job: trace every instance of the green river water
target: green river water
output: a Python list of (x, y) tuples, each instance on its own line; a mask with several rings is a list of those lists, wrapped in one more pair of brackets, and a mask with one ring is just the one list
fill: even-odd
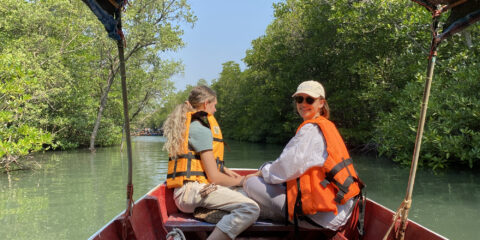
[[(87, 150), (52, 152), (36, 155), (35, 159), (42, 167), (36, 170), (0, 173), (0, 239), (86, 239), (121, 212), (126, 206), (126, 197), (127, 165), (126, 154), (121, 152), (119, 147), (99, 148), (93, 155)], [(480, 175), (466, 171), (449, 171), (437, 173), (418, 169), (409, 218), (450, 239), (480, 239)], [(355, 165), (360, 176), (367, 185), (367, 196), (389, 208), (396, 210), (405, 196), (409, 173), (409, 169), (397, 166), (388, 161), (371, 157), (354, 156)], [(160, 137), (133, 137), (133, 168), (134, 200), (140, 198), (152, 188), (165, 180), (168, 159), (166, 153), (161, 150), (164, 139)], [(280, 153), (283, 146), (228, 141), (231, 151), (227, 151), (225, 157), (227, 166), (234, 167), (257, 168), (265, 161), (274, 160)]]

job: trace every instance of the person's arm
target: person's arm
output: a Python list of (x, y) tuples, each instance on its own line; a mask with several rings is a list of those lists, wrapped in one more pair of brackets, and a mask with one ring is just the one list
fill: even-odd
[(224, 166), (223, 171), (224, 169), (225, 174), (226, 174), (232, 177), (242, 177), (242, 176), (235, 172)]
[(201, 160), (209, 182), (220, 185), (229, 187), (230, 186), (242, 186), (245, 177), (233, 177), (223, 173), (218, 170), (216, 162), (213, 153), (213, 151), (209, 150), (200, 153)]
[(300, 130), (289, 142), (280, 155), (273, 163), (264, 165), (261, 170), (265, 182), (273, 184), (282, 183), (292, 179), (298, 178), (300, 176), (310, 168), (316, 166), (323, 166), (324, 162), (328, 155), (323, 135), (317, 125), (311, 124), (307, 124), (300, 129)]
[(232, 170), (227, 169), (229, 168), (224, 168), (227, 174), (223, 173), (218, 170), (216, 161), (212, 150), (214, 145), (212, 145), (213, 139), (212, 134), (210, 129), (203, 126), (197, 121), (191, 123), (189, 135), (189, 142), (194, 150), (200, 153), (200, 156), (205, 173), (206, 171), (207, 178), (209, 182), (224, 186), (238, 186), (242, 185), (242, 181), (243, 177), (236, 177)]

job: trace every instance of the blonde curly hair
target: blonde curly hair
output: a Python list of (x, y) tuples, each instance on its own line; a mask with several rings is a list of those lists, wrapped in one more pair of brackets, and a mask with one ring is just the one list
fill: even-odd
[(189, 95), (188, 100), (181, 104), (177, 105), (173, 111), (169, 115), (164, 123), (162, 127), (164, 135), (167, 140), (163, 147), (164, 150), (168, 151), (169, 155), (172, 156), (183, 154), (182, 144), (183, 144), (185, 136), (186, 124), (186, 113), (188, 112), (197, 111), (205, 102), (209, 103), (215, 101), (217, 96), (215, 91), (206, 86), (197, 86), (192, 89)]

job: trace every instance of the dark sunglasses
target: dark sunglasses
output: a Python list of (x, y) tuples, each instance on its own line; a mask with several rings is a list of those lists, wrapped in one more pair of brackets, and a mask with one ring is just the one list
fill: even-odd
[(304, 98), (303, 96), (298, 96), (294, 97), (295, 101), (297, 102), (295, 103), (302, 104), (304, 100), (305, 98), (306, 103), (310, 105), (314, 103), (315, 99), (309, 96)]

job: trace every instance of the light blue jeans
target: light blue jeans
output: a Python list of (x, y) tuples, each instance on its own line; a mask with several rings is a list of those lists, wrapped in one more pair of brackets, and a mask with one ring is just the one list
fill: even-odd
[(247, 196), (240, 187), (231, 188), (217, 185), (217, 189), (206, 196), (202, 198), (199, 192), (206, 184), (195, 182), (189, 182), (181, 187), (174, 190), (174, 200), (180, 211), (187, 213), (193, 213), (196, 207), (203, 207), (209, 209), (220, 209), (230, 212), (230, 214), (224, 216), (216, 225), (220, 230), (226, 234), (232, 239), (234, 239), (242, 232), (256, 221), (259, 215), (260, 211), (258, 204)]

